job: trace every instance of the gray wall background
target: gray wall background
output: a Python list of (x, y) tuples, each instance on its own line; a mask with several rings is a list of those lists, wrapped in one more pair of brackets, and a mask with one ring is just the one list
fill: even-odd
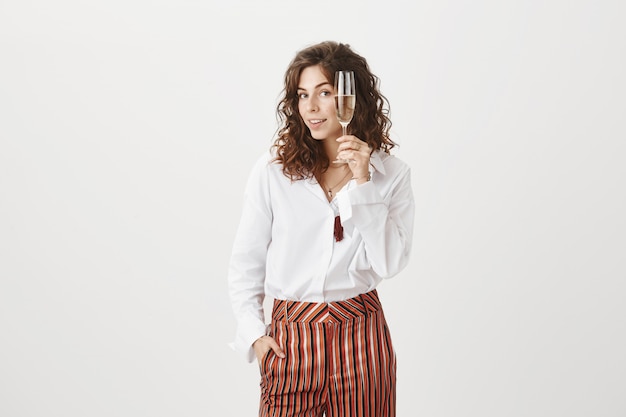
[(417, 214), (413, 259), (406, 271), (379, 287), (399, 357), (398, 416), (492, 416), (626, 416), (625, 200), (625, 5), (619, 1), (336, 1), (138, 1), (4, 1), (0, 2), (0, 409), (1, 416), (255, 416), (258, 399), (258, 371), (227, 348), (235, 328), (226, 292), (227, 261), (239, 216), (243, 188), (251, 163), (270, 146), (276, 127), (274, 110), (287, 64), (299, 48), (327, 39), (345, 42), (366, 56), (392, 106), (393, 138), (401, 145), (395, 154), (412, 165)]

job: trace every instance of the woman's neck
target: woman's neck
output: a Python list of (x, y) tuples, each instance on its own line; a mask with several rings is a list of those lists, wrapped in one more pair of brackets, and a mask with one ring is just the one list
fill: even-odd
[(323, 147), (329, 161), (334, 161), (337, 157), (339, 142), (336, 141), (337, 138), (332, 137), (334, 138), (328, 138), (323, 140)]

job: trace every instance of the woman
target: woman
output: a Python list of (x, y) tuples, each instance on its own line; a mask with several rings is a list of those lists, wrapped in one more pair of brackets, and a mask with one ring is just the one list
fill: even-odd
[[(409, 167), (388, 153), (396, 145), (388, 136), (391, 123), (387, 116), (387, 99), (378, 91), (378, 78), (370, 72), (367, 62), (347, 45), (333, 42), (325, 42), (305, 48), (296, 55), (285, 73), (284, 94), (277, 108), (282, 124), (271, 150), (256, 163), (247, 183), (241, 220), (234, 244), (229, 271), (229, 289), (237, 324), (236, 338), (233, 347), (247, 356), (248, 361), (258, 360), (261, 371), (261, 393), (260, 416), (386, 417), (395, 415), (395, 357), (376, 287), (383, 279), (393, 277), (407, 265), (411, 247), (414, 211)], [(351, 134), (343, 136), (334, 105), (334, 75), (337, 70), (354, 70), (357, 88), (355, 114), (349, 126)], [(263, 303), (265, 295), (274, 299), (271, 325), (265, 326)]]

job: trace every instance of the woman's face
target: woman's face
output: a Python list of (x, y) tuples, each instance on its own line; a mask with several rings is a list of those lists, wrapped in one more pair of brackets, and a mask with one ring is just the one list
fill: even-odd
[(335, 103), (335, 94), (333, 84), (326, 78), (319, 65), (303, 68), (301, 73), (298, 88), (298, 111), (304, 122), (309, 129), (313, 138), (318, 140), (331, 139), (335, 139), (342, 135), (342, 129), (336, 114)]

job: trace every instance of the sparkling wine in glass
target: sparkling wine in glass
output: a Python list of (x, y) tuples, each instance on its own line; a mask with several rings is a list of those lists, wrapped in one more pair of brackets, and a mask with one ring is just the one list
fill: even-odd
[[(339, 122), (342, 127), (342, 134), (347, 135), (347, 127), (353, 118), (356, 101), (356, 90), (354, 72), (352, 71), (340, 70), (335, 73), (335, 89), (336, 93), (335, 98), (336, 111)], [(336, 160), (337, 163), (346, 163), (349, 161), (343, 160)]]

